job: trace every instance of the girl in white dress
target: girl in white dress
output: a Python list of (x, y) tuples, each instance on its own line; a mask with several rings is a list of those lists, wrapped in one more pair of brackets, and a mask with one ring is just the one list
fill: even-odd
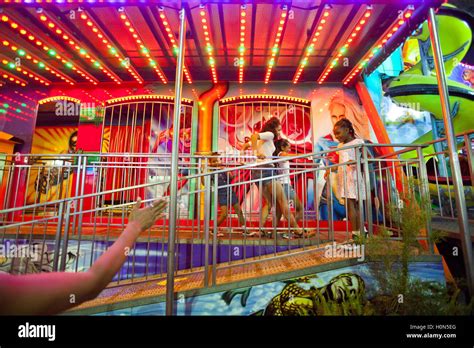
[[(278, 170), (278, 174), (285, 174), (285, 176), (279, 179), (282, 184), (284, 192), (288, 200), (293, 202), (295, 206), (295, 219), (298, 221), (302, 219), (303, 213), (303, 206), (296, 193), (291, 185), (290, 174), (290, 161), (285, 161), (277, 163)], [(276, 149), (274, 153), (274, 157), (293, 156), (298, 155), (289, 152), (291, 147), (289, 141), (286, 139), (278, 139), (275, 143)], [(278, 206), (276, 212), (276, 220), (278, 224), (281, 218), (281, 212)]]
[[(347, 208), (349, 220), (351, 224), (353, 237), (360, 235), (360, 226), (361, 222), (359, 216), (359, 198), (364, 201), (365, 197), (365, 186), (361, 172), (358, 177), (356, 163), (338, 167), (337, 180), (337, 190), (336, 194), (341, 204), (345, 204), (347, 200)], [(333, 132), (336, 138), (339, 142), (338, 148), (360, 144), (364, 144), (364, 139), (355, 138), (355, 132), (351, 122), (346, 119), (340, 119), (334, 126)], [(339, 163), (351, 162), (356, 160), (358, 148), (350, 148), (352, 149), (339, 150)]]

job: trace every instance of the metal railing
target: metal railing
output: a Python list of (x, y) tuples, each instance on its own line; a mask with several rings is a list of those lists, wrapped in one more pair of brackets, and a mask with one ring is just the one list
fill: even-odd
[[(315, 153), (283, 158), (274, 158), (268, 163), (276, 167), (263, 167), (252, 157), (241, 156), (221, 157), (222, 168), (211, 167), (206, 156), (182, 155), (178, 167), (178, 219), (176, 227), (175, 275), (204, 272), (204, 287), (218, 284), (217, 273), (221, 269), (281, 258), (290, 254), (309, 253), (322, 248), (328, 243), (343, 243), (351, 240), (352, 229), (348, 216), (346, 198), (343, 205), (331, 198), (336, 194), (332, 190), (335, 171), (339, 172), (346, 191), (348, 172), (355, 169), (358, 185), (356, 191), (361, 207), (358, 213), (361, 222), (360, 232), (376, 233), (381, 226), (393, 231), (393, 239), (400, 238), (399, 227), (390, 214), (392, 207), (400, 207), (400, 200), (407, 190), (430, 196), (433, 204), (438, 196), (440, 210), (435, 203), (432, 208), (441, 216), (449, 206), (449, 216), (455, 217), (453, 197), (445, 201), (439, 199), (442, 190), (441, 177), (435, 173), (431, 179), (426, 167), (426, 160), (441, 153), (425, 154), (426, 145), (394, 144), (362, 144)], [(76, 272), (86, 270), (114, 241), (126, 225), (129, 211), (140, 195), (146, 205), (167, 194), (171, 174), (170, 155), (148, 154), (115, 154), (24, 155), (7, 158), (3, 168), (0, 238), (5, 250), (14, 245), (16, 251), (29, 252), (29, 257), (4, 257), (0, 269), (8, 272), (19, 273), (62, 270)], [(153, 227), (141, 234), (122, 269), (116, 276), (113, 284), (119, 284), (125, 280), (140, 281), (153, 277), (164, 277), (167, 272), (167, 222), (166, 213)], [(291, 185), (296, 189), (303, 208), (298, 224), (308, 232), (302, 238), (288, 239), (295, 230), (287, 221), (296, 213), (296, 198), (288, 200), (289, 209), (281, 221), (276, 221), (277, 187), (284, 178), (290, 178)], [(220, 227), (216, 223), (219, 214), (218, 203), (224, 191), (228, 197), (236, 194), (245, 220), (241, 227), (231, 202), (227, 202), (228, 214)], [(355, 161), (343, 163), (328, 163), (328, 156), (341, 151), (356, 151)], [(265, 203), (262, 197), (266, 179), (271, 181), (271, 210), (267, 221), (262, 220)], [(472, 191), (472, 148), (466, 145), (469, 161), (471, 183), (465, 186)], [(402, 150), (382, 155), (381, 149), (396, 146)], [(279, 163), (291, 161), (290, 171), (279, 170)], [(219, 178), (230, 173), (236, 178), (223, 184)], [(463, 134), (465, 144), (471, 144), (472, 132)], [(403, 160), (400, 155), (411, 151), (415, 156)], [(428, 239), (431, 227), (429, 222), (426, 227), (427, 234), (419, 239)], [(268, 178), (260, 174), (266, 171), (273, 171)]]

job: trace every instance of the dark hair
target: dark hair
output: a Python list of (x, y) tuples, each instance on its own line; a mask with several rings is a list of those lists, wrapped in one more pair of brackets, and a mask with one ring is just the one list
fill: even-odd
[(276, 132), (276, 128), (282, 124), (278, 118), (279, 117), (271, 117), (262, 127), (261, 132), (271, 132), (273, 133), (275, 137), (274, 140), (276, 140), (277, 136)]
[(340, 120), (334, 125), (334, 128), (338, 127), (340, 128), (344, 128), (348, 129), (350, 134), (354, 137), (355, 137), (355, 131), (352, 124), (348, 119), (345, 118)]
[(281, 139), (276, 140), (274, 143), (275, 147), (275, 152), (274, 150), (273, 156), (278, 156), (280, 152), (281, 152), (283, 147), (288, 146), (290, 145), (289, 141), (286, 139), (281, 138)]

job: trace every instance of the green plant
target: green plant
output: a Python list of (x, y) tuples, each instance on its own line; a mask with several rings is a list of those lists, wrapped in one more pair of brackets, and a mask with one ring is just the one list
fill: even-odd
[[(431, 219), (431, 213), (429, 197), (418, 194), (413, 181), (410, 181), (401, 200), (405, 203), (401, 206), (397, 204), (390, 207), (390, 215), (399, 231), (400, 241), (395, 241), (390, 238), (390, 232), (386, 229), (381, 230), (379, 234), (367, 240), (366, 244), (367, 258), (369, 262), (369, 270), (378, 283), (380, 294), (371, 299), (373, 313), (381, 315), (465, 315), (473, 312), (474, 298), (464, 305), (460, 300), (460, 290), (456, 287), (451, 290), (438, 283), (422, 281), (410, 277), (408, 270), (410, 258), (417, 255), (423, 251), (422, 247), (419, 242), (419, 237), (426, 233), (427, 222)], [(433, 231), (428, 237), (429, 242), (436, 243), (446, 235), (440, 231)]]

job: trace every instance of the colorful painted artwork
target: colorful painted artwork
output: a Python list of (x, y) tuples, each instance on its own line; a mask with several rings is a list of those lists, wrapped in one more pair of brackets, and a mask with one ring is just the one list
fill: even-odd
[(234, 154), (238, 154), (244, 144), (249, 141), (250, 135), (260, 130), (267, 120), (273, 117), (278, 117), (282, 125), (282, 137), (290, 141), (292, 152), (299, 153), (310, 153), (312, 149), (312, 130), (310, 114), (310, 109), (308, 106), (272, 101), (256, 101), (222, 106), (219, 112), (220, 116), (219, 143), (219, 151), (230, 155)]
[[(276, 101), (252, 101), (221, 106), (219, 110), (219, 127), (218, 150), (232, 159), (233, 156), (252, 156), (252, 151), (243, 151), (243, 145), (249, 142), (251, 134), (258, 132), (271, 117), (278, 117), (282, 126), (282, 132), (281, 137), (288, 140), (291, 147), (289, 152), (297, 154), (311, 153), (313, 148), (312, 127), (309, 105), (298, 104), (274, 100)], [(258, 211), (261, 204), (260, 196), (256, 185), (245, 184), (237, 189), (237, 195), (242, 205), (243, 211), (247, 212), (248, 217), (252, 216), (251, 211)], [(303, 206), (312, 206), (311, 199), (307, 194), (307, 183), (311, 174), (306, 175), (291, 176), (292, 183)], [(250, 170), (236, 170), (234, 182), (248, 181), (250, 177)], [(252, 162), (249, 157), (238, 160), (243, 163)], [(290, 198), (290, 207), (295, 205)]]
[[(136, 189), (127, 191), (123, 196), (115, 195), (114, 200), (121, 201), (132, 201), (139, 197), (150, 199), (169, 195), (168, 184), (170, 176), (170, 170), (169, 163), (172, 150), (174, 105), (170, 103), (154, 102), (134, 103), (114, 105), (105, 108), (105, 120), (102, 138), (102, 153), (149, 153), (161, 155), (157, 157), (150, 158), (140, 157), (133, 157), (129, 159), (143, 167), (126, 170), (119, 169), (109, 170), (105, 179), (106, 190), (114, 189), (126, 186), (132, 186), (147, 183), (157, 183), (145, 189)], [(183, 105), (183, 111), (180, 118), (179, 147), (180, 154), (191, 154), (191, 125), (192, 107)], [(187, 212), (188, 208), (188, 198), (187, 194), (181, 194), (183, 198), (180, 202), (180, 211)], [(180, 189), (184, 192), (188, 189), (186, 180), (180, 180), (178, 184)], [(187, 175), (186, 170), (179, 173), (180, 177)], [(113, 196), (107, 195), (106, 200), (111, 201)], [(148, 163), (148, 169), (144, 169), (144, 162)], [(109, 161), (114, 161), (114, 157), (108, 157)], [(189, 160), (187, 158), (183, 158), (184, 163)], [(115, 160), (121, 160), (118, 156)]]
[(69, 196), (72, 189), (71, 185), (72, 169), (69, 168), (72, 164), (71, 158), (66, 155), (76, 153), (77, 133), (77, 127), (63, 126), (50, 126), (46, 127), (36, 127), (33, 142), (31, 154), (59, 154), (53, 159), (42, 158), (39, 162), (35, 163), (35, 170), (31, 170), (28, 182), (27, 195), (26, 200), (27, 204), (31, 204), (55, 200)]
[[(367, 263), (362, 263), (357, 265), (286, 280), (210, 294), (192, 297), (183, 298), (175, 303), (178, 315), (221, 315), (244, 316), (250, 315), (265, 316), (311, 316), (318, 315), (329, 307), (335, 308), (340, 306), (341, 314), (350, 315), (355, 313), (343, 313), (347, 308), (342, 304), (355, 300), (367, 303), (379, 301), (385, 294), (381, 293), (381, 286), (374, 277)], [(441, 262), (414, 262), (409, 264), (409, 274), (411, 278), (420, 280), (427, 283), (435, 283), (441, 286), (445, 286), (444, 270)], [(108, 312), (100, 315), (165, 315), (165, 303), (153, 304)]]

